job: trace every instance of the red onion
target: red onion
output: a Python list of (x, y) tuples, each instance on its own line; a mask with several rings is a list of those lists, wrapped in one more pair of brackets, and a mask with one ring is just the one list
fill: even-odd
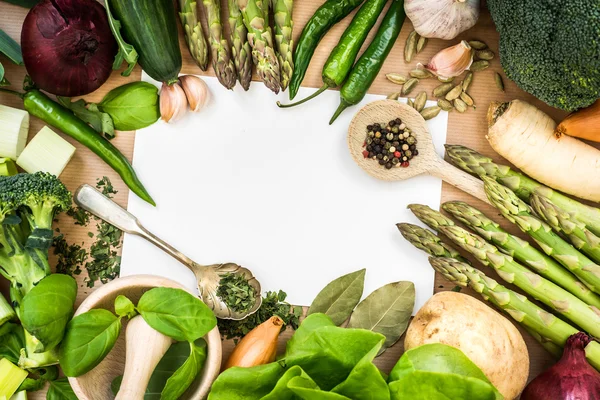
[(21, 43), (24, 62), (28, 73), (39, 88), (53, 94), (70, 97), (87, 94), (99, 88), (109, 77), (117, 50), (117, 46), (110, 29), (106, 12), (102, 5), (94, 0), (42, 0), (30, 10), (24, 22), (21, 37)]
[(600, 373), (587, 362), (585, 355), (585, 348), (592, 339), (584, 333), (579, 332), (568, 339), (561, 359), (553, 366), (545, 371), (528, 384), (521, 396), (521, 400), (600, 400)]

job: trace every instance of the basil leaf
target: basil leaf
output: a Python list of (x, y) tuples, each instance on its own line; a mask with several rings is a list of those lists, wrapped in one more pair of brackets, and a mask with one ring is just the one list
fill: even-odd
[(329, 316), (335, 325), (339, 326), (348, 318), (362, 297), (363, 292), (366, 269), (361, 270), (342, 276), (329, 283), (316, 297), (309, 308), (308, 315), (316, 313), (323, 313)]
[(47, 393), (46, 400), (78, 400), (69, 383), (67, 378), (63, 378), (50, 382), (50, 386)]
[(97, 132), (110, 140), (115, 137), (113, 122), (109, 114), (101, 112), (95, 104), (91, 103), (87, 103), (82, 99), (73, 102), (70, 98), (66, 97), (57, 96), (59, 103), (73, 112), (77, 117), (86, 122)]
[(112, 13), (109, 6), (109, 0), (104, 3), (107, 14), (111, 31), (118, 45), (119, 49), (114, 61), (112, 68), (114, 70), (119, 69), (123, 61), (128, 62), (128, 68), (120, 74), (123, 76), (129, 76), (136, 64), (138, 59), (138, 54), (133, 46), (125, 42), (121, 34), (121, 23), (113, 17)]
[(49, 367), (39, 368), (33, 371), (33, 374), (37, 375), (37, 377), (31, 374), (26, 378), (18, 388), (17, 392), (22, 391), (37, 391), (42, 389), (46, 383), (57, 379), (59, 374), (57, 366), (47, 366)]
[(145, 82), (132, 82), (111, 90), (98, 105), (100, 110), (109, 114), (113, 121), (116, 129), (126, 131), (130, 131), (140, 129), (153, 124), (160, 118), (159, 101), (158, 89), (152, 84)]
[(94, 309), (73, 318), (68, 324), (66, 334), (60, 349), (60, 364), (65, 375), (72, 377), (80, 376), (88, 372), (100, 363), (113, 347), (119, 335), (121, 328), (121, 319), (117, 317), (109, 311), (104, 309)]
[(119, 294), (115, 300), (115, 311), (118, 316), (123, 317), (127, 317), (130, 319), (137, 315), (137, 310), (136, 312), (135, 306), (128, 297)]
[(0, 28), (0, 52), (9, 58), (13, 62), (18, 65), (23, 65), (23, 60), (20, 47), (18, 43), (2, 30)]
[(355, 328), (364, 329), (383, 334), (386, 338), (382, 351), (393, 345), (400, 338), (407, 328), (414, 307), (415, 299), (415, 290), (413, 282), (404, 282), (402, 281), (388, 284), (378, 289), (372, 293), (356, 307), (349, 321), (348, 328)]
[(199, 299), (182, 289), (164, 288), (154, 288), (143, 294), (138, 303), (137, 308), (139, 312), (150, 326), (161, 333), (172, 338), (177, 341), (193, 342), (202, 337), (215, 327), (217, 322), (213, 312)]
[(167, 381), (161, 394), (161, 400), (177, 400), (188, 388), (194, 381), (206, 360), (207, 350), (206, 341), (197, 343), (189, 343), (191, 351), (189, 357), (184, 363)]
[(20, 318), (24, 329), (41, 342), (37, 350), (44, 351), (55, 348), (63, 338), (67, 324), (73, 315), (73, 309), (77, 292), (77, 283), (71, 276), (60, 274), (51, 274), (44, 278), (25, 295), (20, 306)]

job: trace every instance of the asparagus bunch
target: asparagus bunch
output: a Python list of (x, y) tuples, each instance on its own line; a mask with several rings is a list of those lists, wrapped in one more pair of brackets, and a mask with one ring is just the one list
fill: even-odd
[(568, 212), (557, 206), (550, 200), (533, 193), (530, 203), (533, 210), (549, 224), (555, 232), (564, 234), (575, 247), (584, 253), (597, 263), (600, 263), (600, 238), (592, 232), (582, 223), (577, 220)]
[(591, 291), (572, 274), (551, 258), (522, 239), (507, 232), (477, 209), (463, 202), (454, 201), (442, 204), (443, 209), (476, 233), (497, 246), (503, 251), (546, 278), (567, 290), (588, 304), (600, 308), (600, 296)]
[[(457, 226), (442, 222), (444, 224), (438, 226), (437, 230), (473, 256), (484, 265), (494, 268), (502, 279), (509, 283), (513, 283), (527, 293), (585, 329), (591, 334), (597, 337), (600, 332), (600, 315), (596, 313), (595, 309), (561, 287), (533, 272), (515, 261), (512, 257), (501, 252), (494, 245), (487, 243), (484, 239)], [(440, 213), (427, 207), (420, 207), (418, 216), (427, 215), (429, 220), (444, 221), (449, 219)]]
[(294, 67), (293, 58), (293, 23), (292, 18), (293, 4), (293, 0), (272, 0), (272, 4), (274, 15), (275, 37), (277, 48), (277, 56), (280, 67), (281, 81), (281, 87), (284, 92), (287, 88), (292, 75)]
[(185, 34), (185, 37), (188, 48), (192, 57), (196, 63), (203, 71), (207, 71), (208, 61), (208, 56), (207, 45), (200, 21), (198, 20), (197, 9), (197, 5), (196, 1), (190, 0), (178, 0), (179, 10), (179, 14)]
[[(450, 281), (458, 285), (467, 286), (480, 293), (485, 300), (489, 301), (497, 307), (505, 311), (516, 321), (528, 329), (537, 333), (534, 337), (544, 342), (548, 342), (554, 345), (547, 348), (553, 349), (557, 346), (563, 347), (570, 336), (578, 332), (576, 328), (565, 322), (531, 302), (525, 297), (499, 284), (494, 280), (488, 277), (482, 272), (460, 261), (450, 258), (430, 257), (431, 266)], [(596, 369), (600, 369), (600, 344), (592, 340), (586, 348), (586, 358)]]
[(207, 12), (207, 18), (209, 29), (209, 42), (211, 49), (212, 62), (213, 68), (218, 79), (221, 84), (228, 89), (232, 89), (235, 85), (236, 79), (236, 70), (231, 55), (231, 50), (228, 42), (223, 36), (220, 11), (221, 12), (220, 0), (202, 0)]
[(280, 76), (280, 68), (273, 44), (272, 32), (268, 22), (268, 10), (269, 0), (237, 0), (240, 9), (242, 13), (244, 23), (248, 31), (248, 39), (252, 49), (252, 55), (254, 62), (257, 66), (257, 72), (259, 76), (264, 82), (266, 86), (274, 92), (278, 93), (281, 87)]
[(540, 219), (532, 214), (532, 209), (507, 187), (501, 185), (491, 178), (484, 176), (484, 188), (489, 199), (492, 203), (507, 219), (515, 224), (524, 232), (534, 239), (546, 254), (552, 257), (564, 266), (582, 281), (589, 288), (596, 293), (600, 293), (600, 266), (581, 253), (552, 230), (550, 226)]
[(572, 218), (582, 223), (596, 235), (600, 236), (600, 209), (588, 206), (570, 198), (538, 182), (519, 172), (512, 170), (509, 166), (496, 164), (492, 159), (464, 146), (454, 145), (446, 145), (446, 151), (453, 164), (469, 173), (477, 175), (481, 177), (488, 176), (510, 189), (524, 201), (529, 203), (531, 195), (535, 193), (550, 200), (563, 210), (567, 210), (572, 214)]
[(243, 22), (243, 18), (237, 2), (237, 0), (228, 0), (229, 21), (230, 31), (230, 37), (232, 45), (232, 55), (240, 83), (244, 90), (248, 91), (252, 77), (252, 68), (253, 64), (251, 56), (251, 49), (247, 39), (248, 32)]

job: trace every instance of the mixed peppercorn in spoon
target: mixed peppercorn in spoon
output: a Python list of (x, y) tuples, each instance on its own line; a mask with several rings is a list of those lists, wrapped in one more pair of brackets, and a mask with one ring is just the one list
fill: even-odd
[(417, 144), (417, 140), (412, 131), (405, 125), (399, 117), (383, 125), (376, 123), (367, 126), (367, 133), (363, 148), (364, 146), (363, 156), (377, 161), (388, 170), (394, 167), (408, 167), (412, 158), (418, 155)]

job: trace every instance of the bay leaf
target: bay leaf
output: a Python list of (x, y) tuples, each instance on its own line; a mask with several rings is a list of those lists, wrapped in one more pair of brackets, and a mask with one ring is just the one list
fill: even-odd
[(347, 328), (359, 328), (373, 331), (384, 335), (386, 339), (382, 348), (380, 354), (399, 340), (399, 339), (406, 330), (411, 317), (415, 301), (415, 288), (413, 282), (403, 281), (386, 284), (373, 292), (358, 305), (351, 317)]
[(363, 292), (366, 269), (362, 269), (357, 271), (344, 275), (332, 281), (320, 291), (313, 301), (309, 309), (308, 314), (323, 313), (329, 316), (335, 325), (339, 326), (348, 318), (362, 297)]

